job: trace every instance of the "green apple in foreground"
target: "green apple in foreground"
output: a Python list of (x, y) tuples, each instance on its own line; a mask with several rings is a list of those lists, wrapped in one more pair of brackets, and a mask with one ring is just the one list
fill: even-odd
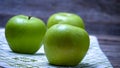
[(84, 23), (81, 17), (76, 14), (64, 12), (58, 12), (60, 13), (56, 13), (50, 16), (48, 20), (47, 25), (48, 28), (54, 25), (59, 23), (64, 24), (68, 24), (80, 27), (84, 29), (85, 29)]
[(79, 64), (86, 54), (87, 50), (88, 51), (90, 40), (89, 42), (89, 37), (87, 32), (83, 29), (75, 26), (64, 24), (55, 24), (57, 25), (53, 25), (51, 28), (50, 27), (47, 31), (44, 38), (44, 48), (46, 56), (50, 64), (58, 65), (69, 66), (73, 66)]
[(13, 52), (24, 53), (32, 54), (36, 52), (40, 47), (42, 42), (42, 40), (46, 31), (46, 27), (43, 21), (35, 17), (30, 17), (23, 15), (16, 15), (18, 16), (14, 16), (9, 20), (8, 21), (5, 28), (5, 33), (6, 39), (9, 45)]

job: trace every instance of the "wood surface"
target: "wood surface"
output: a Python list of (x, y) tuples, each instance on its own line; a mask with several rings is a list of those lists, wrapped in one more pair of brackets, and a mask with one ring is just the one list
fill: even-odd
[(97, 35), (99, 42), (101, 48), (108, 58), (112, 64), (114, 68), (120, 68), (120, 36), (113, 36), (105, 35), (107, 36), (103, 35), (105, 36), (101, 35), (103, 36)]

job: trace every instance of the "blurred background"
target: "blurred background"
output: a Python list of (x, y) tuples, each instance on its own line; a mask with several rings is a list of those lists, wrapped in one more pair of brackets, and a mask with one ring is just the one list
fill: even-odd
[(90, 35), (94, 35), (98, 38), (100, 45), (100, 46), (107, 56), (115, 68), (120, 66), (119, 64), (120, 60), (116, 59), (120, 57), (120, 0), (0, 0), (0, 28), (4, 28), (9, 18), (15, 15), (22, 14), (30, 16), (34, 16), (40, 18), (46, 22), (47, 24), (47, 20), (51, 14), (58, 12), (69, 12), (77, 14), (82, 17), (85, 23), (86, 27), (86, 29)]
[(119, 36), (120, 34), (120, 2), (119, 0), (87, 0), (53, 0), (55, 1), (47, 0), (11, 0), (0, 0), (0, 27), (5, 27), (5, 25), (9, 18), (15, 15), (22, 14), (26, 15), (31, 16), (39, 17), (40, 18), (46, 22), (47, 22), (48, 17), (52, 14), (58, 12), (68, 12), (75, 13), (79, 15), (84, 19), (86, 26), (86, 28), (89, 33), (89, 34), (93, 34), (108, 35), (115, 35)]

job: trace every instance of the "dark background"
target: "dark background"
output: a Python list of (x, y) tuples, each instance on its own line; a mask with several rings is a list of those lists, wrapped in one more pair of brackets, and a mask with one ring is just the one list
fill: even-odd
[(5, 25), (9, 18), (13, 16), (14, 15), (23, 14), (25, 15), (38, 17), (47, 22), (48, 17), (52, 14), (58, 12), (68, 12), (75, 13), (79, 15), (84, 19), (87, 31), (91, 34), (96, 34), (105, 35), (109, 34), (110, 35), (120, 35), (120, 1), (118, 0), (0, 0), (0, 27), (5, 27)]
[(58, 12), (68, 12), (75, 13), (82, 17), (85, 22), (86, 28), (86, 29), (90, 35), (95, 35), (98, 39), (101, 48), (108, 58), (112, 64), (114, 68), (120, 68), (120, 0), (0, 0), (0, 28), (4, 28), (9, 18), (15, 15), (22, 14), (30, 16), (34, 16), (40, 18), (45, 21), (46, 24), (47, 20), (51, 14)]

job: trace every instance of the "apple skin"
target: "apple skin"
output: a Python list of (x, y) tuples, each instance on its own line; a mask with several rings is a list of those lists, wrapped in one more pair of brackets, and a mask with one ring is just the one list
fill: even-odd
[(46, 31), (46, 27), (43, 21), (35, 17), (30, 17), (23, 15), (17, 15), (15, 16), (14, 16), (10, 19), (8, 21), (5, 28), (5, 36), (10, 48), (11, 48), (13, 52), (22, 53), (30, 54), (34, 54), (41, 46), (42, 42), (42, 40)]
[(48, 20), (47, 25), (48, 28), (54, 25), (59, 23), (60, 25), (60, 23), (63, 24), (67, 24), (79, 27), (85, 29), (85, 26), (83, 21), (81, 17), (76, 14), (64, 12), (59, 12), (57, 13), (56, 13), (50, 16)]
[(88, 50), (90, 42), (88, 34), (84, 29), (74, 26), (66, 24), (58, 24), (54, 25), (48, 29), (45, 35), (44, 40), (44, 48), (46, 56), (50, 64), (56, 65), (67, 66), (74, 66), (78, 64), (79, 64), (86, 54)]

